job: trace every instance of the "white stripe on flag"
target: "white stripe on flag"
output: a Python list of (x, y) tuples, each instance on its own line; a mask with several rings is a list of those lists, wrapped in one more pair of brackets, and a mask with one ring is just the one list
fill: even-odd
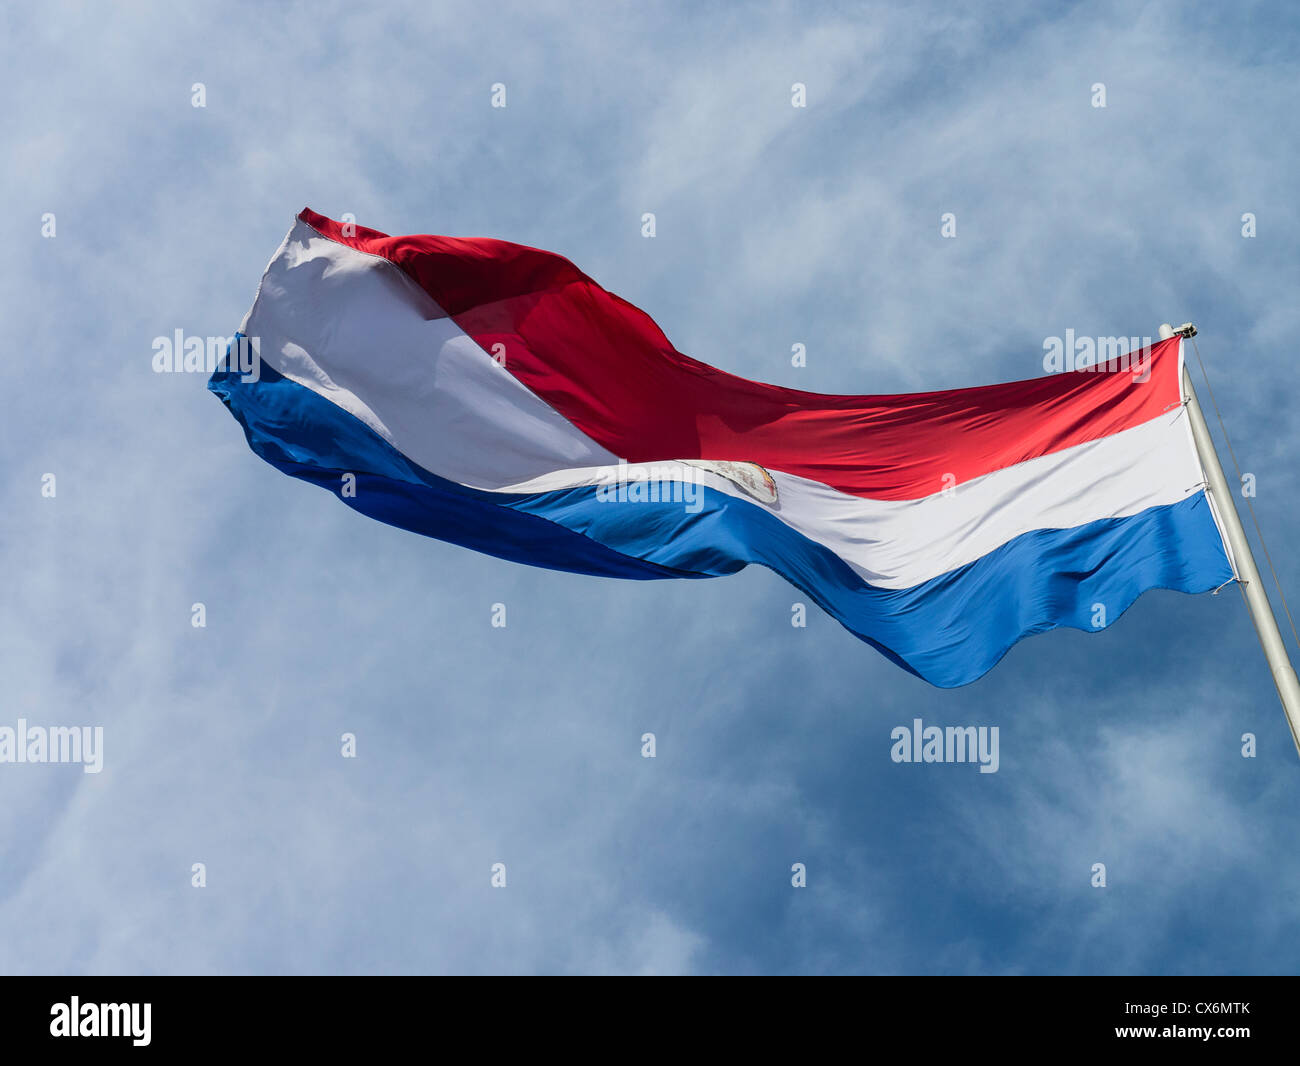
[[(556, 491), (618, 482), (618, 458), (586, 436), (497, 363), (394, 264), (326, 239), (298, 221), (268, 268), (241, 332), (258, 338), (262, 361), (361, 420), (416, 464), (440, 476), (470, 487), (513, 493)], [(890, 501), (859, 498), (807, 479), (771, 470), (779, 490), (775, 504), (761, 504), (724, 477), (671, 461), (637, 465), (642, 471), (702, 484), (753, 506), (762, 506), (795, 530), (835, 552), (863, 579), (881, 588), (908, 589), (980, 558), (1020, 535), (1037, 529), (1066, 529), (1182, 501), (1200, 489), (1203, 478), (1182, 407), (1133, 428), (999, 470), (918, 500)]]

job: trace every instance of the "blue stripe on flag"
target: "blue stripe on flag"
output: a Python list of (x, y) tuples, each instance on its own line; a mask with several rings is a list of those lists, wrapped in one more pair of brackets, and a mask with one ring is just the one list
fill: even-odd
[(1113, 623), (1143, 591), (1157, 587), (1193, 594), (1216, 588), (1233, 577), (1203, 491), (1177, 504), (1064, 530), (1037, 530), (1017, 537), (982, 558), (910, 589), (882, 589), (865, 583), (832, 551), (795, 531), (757, 504), (701, 486), (702, 509), (691, 515), (680, 502), (600, 502), (593, 487), (534, 494), (504, 494), (471, 489), (439, 477), (414, 464), (353, 415), (263, 364), (260, 382), (247, 384), (237, 374), (218, 369), (208, 384), (242, 424), (252, 450), (278, 469), (338, 493), (344, 472), (356, 475), (356, 495), (343, 501), (364, 514), (396, 526), (518, 562), (572, 572), (638, 579), (721, 576), (755, 563), (770, 568), (794, 584), (851, 631), (898, 664), (939, 687), (956, 687), (980, 678), (1022, 637), (1062, 626), (1092, 631), (1095, 604), (1104, 604), (1106, 625)]

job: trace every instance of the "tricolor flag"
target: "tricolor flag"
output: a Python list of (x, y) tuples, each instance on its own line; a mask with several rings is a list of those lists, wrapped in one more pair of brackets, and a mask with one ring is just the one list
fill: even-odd
[(603, 289), (562, 256), (497, 240), (387, 235), (303, 211), (272, 260), (239, 332), (261, 358), (255, 374), (228, 360), (208, 384), (242, 424), (253, 451), (285, 473), (318, 484), (374, 519), (510, 560), (579, 573), (636, 579), (716, 577), (756, 563), (778, 572), (847, 628), (900, 665), (937, 686), (954, 687), (980, 678), (1023, 636), (1066, 625), (1087, 631), (1109, 625), (1147, 588), (1203, 593), (1231, 581), (1235, 572), (1209, 497), (1189, 422), (1179, 336), (1096, 368), (985, 387), (904, 395), (826, 396), (754, 383), (678, 353), (648, 315)]

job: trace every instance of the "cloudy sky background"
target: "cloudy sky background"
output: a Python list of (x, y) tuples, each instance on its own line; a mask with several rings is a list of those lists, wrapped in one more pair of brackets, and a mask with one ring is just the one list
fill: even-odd
[[(1294, 971), (1300, 952), (1300, 765), (1240, 596), (1149, 593), (1108, 631), (1030, 637), (978, 684), (942, 692), (901, 671), (814, 609), (804, 630), (789, 625), (796, 591), (764, 569), (709, 582), (619, 582), (528, 569), (382, 526), (259, 461), (200, 375), (152, 373), (153, 337), (231, 334), (249, 305), (262, 270), (301, 206), (386, 231), (495, 236), (556, 251), (653, 315), (681, 351), (743, 376), (816, 392), (884, 393), (1036, 377), (1049, 335), (1154, 335), (1159, 322), (1193, 320), (1283, 582), (1299, 601), (1296, 371), (1300, 23), (1288, 4), (864, 5), (157, 4), (0, 8), (0, 124), (9, 257), (0, 302), (12, 341), (0, 368), (0, 537), (8, 567), (0, 629), (1, 724), (103, 725), (105, 769), (0, 765), (0, 972), (19, 973), (619, 972), (1264, 973)], [(891, 763), (889, 732), (912, 721), (1001, 728), (1001, 771)], [(341, 733), (357, 734), (359, 758), (340, 758)], [(791, 863), (807, 863), (808, 888), (790, 887)], [(942, 213), (957, 215), (957, 239), (939, 238)], [(639, 757), (645, 731), (658, 735), (658, 758)], [(1241, 758), (1242, 733), (1258, 735), (1259, 757)], [(791, 83), (807, 84), (808, 108), (791, 107)], [(507, 603), (508, 628), (489, 626), (494, 602)], [(494, 862), (507, 863), (508, 888), (488, 884)], [(207, 888), (190, 887), (192, 863), (207, 863)], [(644, 211), (657, 213), (658, 237), (640, 237)], [(507, 85), (506, 109), (490, 108), (492, 83)], [(1107, 864), (1108, 888), (1090, 887), (1094, 862)], [(1257, 215), (1258, 237), (1242, 239), (1242, 213)], [(207, 628), (189, 625), (193, 602), (206, 604)], [(794, 342), (807, 345), (808, 367), (789, 365)]]

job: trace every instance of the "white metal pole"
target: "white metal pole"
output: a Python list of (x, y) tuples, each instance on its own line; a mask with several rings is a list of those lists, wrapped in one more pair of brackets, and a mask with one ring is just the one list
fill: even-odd
[[(1270, 668), (1298, 752), (1300, 752), (1300, 682), (1292, 665), (1235, 505), (1234, 495), (1227, 481), (1189, 375), (1184, 363), (1183, 382), (1193, 435), (1199, 458), (1207, 479), (1211, 501), (1229, 545), (1250, 614)], [(1196, 336), (1195, 327), (1189, 323), (1175, 329), (1163, 323), (1159, 330), (1161, 339)]]

